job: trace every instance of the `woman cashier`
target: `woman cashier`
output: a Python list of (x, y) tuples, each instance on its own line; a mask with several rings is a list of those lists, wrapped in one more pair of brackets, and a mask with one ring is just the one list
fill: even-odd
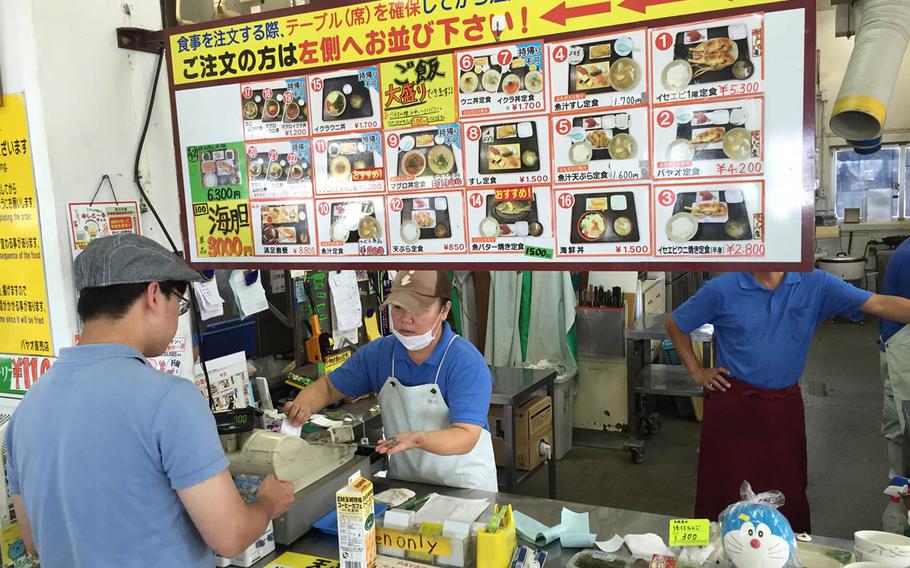
[(339, 400), (377, 392), (386, 439), (380, 442), (376, 450), (390, 456), (389, 478), (468, 489), (498, 491), (495, 461), (487, 420), (492, 387), (492, 376), (483, 357), (471, 343), (455, 334), (445, 320), (449, 312), (451, 283), (445, 271), (402, 271), (397, 274), (386, 302), (390, 307), (393, 335), (371, 342), (357, 350), (341, 367), (301, 391), (296, 398), (285, 406), (285, 413), (294, 425), (300, 425), (314, 413)]
[[(756, 493), (779, 489), (787, 500), (781, 510), (796, 532), (811, 532), (810, 510), (806, 492), (808, 482), (804, 406), (798, 382), (803, 371), (814, 330), (820, 322), (836, 314), (852, 316), (857, 310), (903, 323), (910, 322), (910, 299), (874, 294), (851, 285), (830, 274), (817, 269), (808, 273), (760, 272), (729, 273), (710, 279), (700, 291), (672, 313), (665, 324), (678, 354), (695, 381), (707, 390), (701, 434), (695, 516), (715, 520), (725, 507), (740, 500), (739, 487), (748, 480)], [(702, 368), (696, 358), (688, 334), (706, 323), (714, 324), (717, 347), (717, 368)]]

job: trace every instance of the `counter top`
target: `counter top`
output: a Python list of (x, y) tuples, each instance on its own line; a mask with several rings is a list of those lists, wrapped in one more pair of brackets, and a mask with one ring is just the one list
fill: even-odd
[[(491, 505), (480, 519), (487, 519), (492, 513), (492, 503), (510, 504), (516, 509), (548, 526), (559, 524), (562, 508), (567, 507), (575, 512), (589, 512), (591, 531), (596, 534), (599, 540), (607, 540), (614, 535), (656, 533), (667, 542), (670, 517), (662, 515), (605, 507), (564, 502), (540, 498), (472, 490), (465, 490), (398, 482), (392, 483), (378, 478), (374, 483), (376, 493), (392, 487), (406, 487), (414, 490), (418, 497), (434, 492), (452, 496), (473, 499), (487, 498)], [(289, 547), (281, 547), (258, 563), (252, 568), (262, 568), (286, 551), (333, 559), (338, 559), (337, 541), (335, 537), (325, 535), (314, 528)], [(544, 548), (548, 553), (547, 567), (567, 566), (569, 559), (581, 549), (562, 549), (558, 540)], [(844, 540), (815, 537), (813, 543), (852, 550), (852, 543)]]
[(505, 367), (490, 367), (494, 378), (493, 389), (491, 400), (492, 405), (510, 405), (524, 400), (534, 392), (544, 388), (556, 378), (557, 374), (555, 370), (539, 370)]

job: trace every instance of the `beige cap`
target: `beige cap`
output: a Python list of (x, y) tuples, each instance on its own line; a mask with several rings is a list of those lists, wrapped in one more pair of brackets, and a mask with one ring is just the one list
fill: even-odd
[(395, 305), (413, 314), (419, 314), (431, 307), (437, 298), (446, 300), (450, 300), (452, 284), (446, 271), (426, 271), (404, 270), (398, 272), (393, 282), (390, 294), (383, 305)]

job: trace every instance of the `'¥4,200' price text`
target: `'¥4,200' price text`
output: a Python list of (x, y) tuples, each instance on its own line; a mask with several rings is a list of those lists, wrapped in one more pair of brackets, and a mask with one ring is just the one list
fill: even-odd
[(243, 256), (243, 244), (241, 240), (237, 235), (233, 237), (208, 237), (207, 242), (210, 257), (218, 257)]

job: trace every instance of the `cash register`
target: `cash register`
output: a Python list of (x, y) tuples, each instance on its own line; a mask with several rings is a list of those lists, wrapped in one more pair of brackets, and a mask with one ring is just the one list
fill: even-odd
[(262, 476), (273, 474), (279, 479), (292, 482), (295, 490), (295, 501), (287, 512), (274, 520), (275, 541), (279, 544), (290, 545), (308, 531), (318, 519), (334, 506), (336, 490), (345, 485), (347, 479), (358, 470), (369, 471), (370, 457), (357, 455), (357, 444), (311, 444), (301, 438), (260, 429), (253, 430), (238, 434), (237, 447), (227, 443), (226, 454), (230, 462), (230, 471), (233, 476), (244, 474)]

